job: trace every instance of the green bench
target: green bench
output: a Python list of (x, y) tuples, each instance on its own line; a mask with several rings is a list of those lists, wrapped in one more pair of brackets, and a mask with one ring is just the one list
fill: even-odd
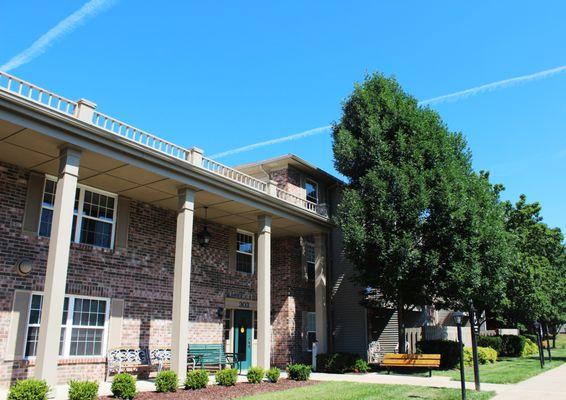
[(235, 353), (225, 353), (224, 344), (189, 344), (188, 355), (194, 357), (197, 361), (197, 365), (200, 365), (201, 369), (216, 367), (219, 369), (223, 369), (226, 365), (239, 370), (241, 374), (241, 364), (238, 359), (238, 355)]

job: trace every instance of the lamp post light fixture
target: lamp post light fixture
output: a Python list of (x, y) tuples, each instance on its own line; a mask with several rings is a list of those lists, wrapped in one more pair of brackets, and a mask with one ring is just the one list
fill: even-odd
[(464, 314), (459, 311), (457, 311), (452, 314), (453, 319), (457, 326), (458, 340), (460, 351), (460, 368), (461, 390), (461, 394), (462, 400), (466, 400), (465, 374), (464, 367), (463, 341), (462, 338), (462, 322)]
[(208, 207), (206, 206), (204, 207), (205, 213), (205, 219), (204, 217), (205, 222), (204, 223), (205, 225), (202, 231), (197, 234), (197, 238), (199, 245), (203, 247), (207, 247), (210, 242), (211, 238), (211, 235), (208, 230), (207, 225), (207, 213)]

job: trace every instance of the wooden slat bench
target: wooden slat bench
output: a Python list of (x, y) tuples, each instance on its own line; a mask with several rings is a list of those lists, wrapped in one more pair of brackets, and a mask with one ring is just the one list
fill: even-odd
[(429, 376), (432, 376), (432, 368), (440, 368), (441, 354), (398, 354), (386, 353), (380, 366), (387, 368), (389, 374), (391, 368), (425, 368), (429, 370)]
[(123, 347), (109, 350), (107, 356), (107, 368), (106, 379), (108, 379), (111, 373), (132, 372), (143, 372), (148, 374), (152, 371), (153, 367), (151, 363), (149, 353), (147, 347), (134, 348), (136, 347)]
[(226, 353), (224, 349), (224, 344), (190, 344), (188, 352), (189, 356), (198, 357), (198, 365), (200, 365), (201, 369), (212, 367), (221, 369), (227, 366), (241, 370), (241, 366), (236, 353)]

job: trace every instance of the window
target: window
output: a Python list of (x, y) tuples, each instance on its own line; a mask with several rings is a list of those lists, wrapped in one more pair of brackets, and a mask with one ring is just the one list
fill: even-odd
[(253, 339), (257, 340), (257, 313), (255, 310), (253, 313), (253, 331), (254, 329)]
[(314, 341), (316, 341), (316, 313), (314, 312), (308, 312), (307, 321), (307, 328), (306, 330), (308, 347), (308, 351), (312, 351), (312, 346)]
[(306, 244), (305, 251), (306, 261), (307, 279), (312, 282), (315, 278), (315, 265), (316, 259), (315, 246), (311, 243), (307, 242)]
[(242, 231), (237, 231), (237, 242), (236, 267), (237, 271), (253, 274), (254, 247), (254, 238), (253, 234)]
[[(98, 299), (69, 296), (65, 297), (59, 348), (59, 356), (67, 357), (72, 356), (102, 356), (104, 352), (109, 306), (109, 301), (105, 299)], [(37, 349), (43, 295), (33, 293), (30, 305), (25, 353), (26, 357), (36, 357)]]
[[(100, 247), (112, 248), (113, 242), (115, 219), (115, 214), (116, 196), (79, 185), (76, 192), (71, 240), (74, 242), (87, 244)], [(56, 181), (50, 178), (45, 181), (39, 230), (39, 235), (49, 237), (51, 232), (56, 186)]]
[(231, 314), (232, 310), (228, 309), (225, 309), (224, 312), (223, 324), (223, 328), (224, 340), (230, 340), (230, 335), (232, 323), (231, 322)]
[(305, 181), (306, 197), (307, 200), (318, 204), (318, 184), (314, 181), (310, 179), (307, 178)]

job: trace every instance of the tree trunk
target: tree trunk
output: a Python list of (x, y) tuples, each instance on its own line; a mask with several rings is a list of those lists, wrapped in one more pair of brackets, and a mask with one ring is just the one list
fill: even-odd
[(406, 353), (405, 327), (404, 320), (404, 307), (403, 300), (401, 295), (399, 295), (398, 298), (397, 310), (398, 314), (398, 351), (400, 355)]

